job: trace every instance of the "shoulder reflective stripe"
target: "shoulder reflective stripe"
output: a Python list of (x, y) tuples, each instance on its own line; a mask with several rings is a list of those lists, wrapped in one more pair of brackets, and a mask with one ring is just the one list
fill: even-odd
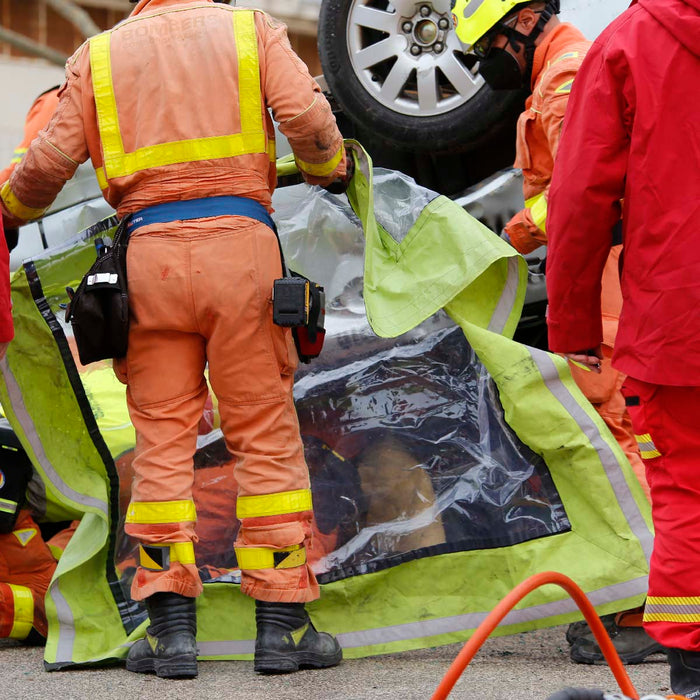
[(280, 549), (275, 549), (250, 547), (234, 548), (240, 570), (279, 569), (295, 568), (306, 564), (306, 550), (302, 544)]
[(147, 502), (131, 502), (126, 512), (126, 522), (136, 524), (160, 524), (186, 522), (196, 522), (196, 509), (193, 500), (181, 500), (179, 501)]
[(299, 168), (308, 174), (321, 177), (331, 174), (337, 167), (343, 155), (343, 147), (341, 147), (331, 159), (324, 163), (308, 163), (296, 157), (295, 160)]
[(13, 514), (17, 511), (18, 506), (17, 502), (6, 499), (0, 498), (0, 512), (3, 512)]
[(253, 11), (241, 11), (233, 13), (233, 21), (237, 55), (241, 130), (242, 134), (264, 132), (263, 125), (259, 61), (257, 43), (257, 36)]
[(307, 489), (298, 490), (258, 496), (239, 496), (237, 500), (237, 515), (239, 519), (255, 517), (261, 517), (313, 510), (311, 490)]
[(0, 196), (9, 212), (18, 218), (26, 221), (40, 218), (46, 210), (45, 208), (38, 209), (26, 206), (18, 199), (10, 187), (8, 180), (4, 185), (0, 191)]
[(160, 571), (168, 570), (171, 563), (176, 562), (183, 564), (195, 564), (195, 556), (193, 542), (184, 542), (159, 545), (150, 544), (139, 546), (139, 560), (140, 566), (149, 570)]
[(34, 601), (32, 593), (30, 589), (26, 587), (12, 584), (8, 584), (14, 599), (14, 621), (9, 636), (11, 638), (22, 640), (28, 636), (33, 626), (34, 610)]
[(528, 199), (525, 203), (526, 207), (530, 209), (531, 215), (535, 224), (544, 232), (546, 232), (547, 201), (544, 192), (543, 192)]
[(102, 189), (106, 188), (109, 179), (127, 176), (145, 169), (174, 164), (233, 157), (241, 155), (268, 153), (267, 133), (264, 129), (258, 52), (253, 10), (240, 10), (232, 13), (238, 63), (241, 132), (229, 135), (169, 142), (140, 148), (133, 152), (125, 153), (120, 130), (112, 77), (110, 49), (111, 32), (106, 32), (90, 39), (90, 58), (99, 131), (104, 158), (103, 167), (98, 169), (98, 181)]

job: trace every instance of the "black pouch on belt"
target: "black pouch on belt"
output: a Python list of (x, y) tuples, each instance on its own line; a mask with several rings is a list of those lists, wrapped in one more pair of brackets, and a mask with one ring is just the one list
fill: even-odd
[(86, 364), (105, 359), (119, 358), (125, 356), (127, 348), (129, 322), (126, 259), (128, 241), (127, 216), (118, 226), (111, 246), (98, 248), (98, 256), (74, 292), (70, 287), (66, 290), (70, 299), (66, 312), (65, 321), (71, 323), (81, 363)]
[(323, 287), (290, 269), (288, 276), (275, 280), (273, 288), (273, 322), (278, 325), (292, 328), (292, 334), (300, 361), (306, 363), (318, 356), (322, 349), (325, 337), (325, 295)]

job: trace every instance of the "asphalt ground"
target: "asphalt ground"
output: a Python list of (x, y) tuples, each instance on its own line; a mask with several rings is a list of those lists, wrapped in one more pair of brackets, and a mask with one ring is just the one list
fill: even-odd
[[(122, 667), (72, 670), (48, 673), (43, 669), (43, 649), (22, 646), (9, 640), (0, 640), (0, 698), (11, 700), (39, 699), (44, 700), (125, 700), (136, 698), (187, 700), (358, 700), (370, 699), (428, 700), (462, 647), (458, 645), (345, 661), (334, 669), (301, 672), (284, 676), (256, 676), (250, 662), (220, 661), (200, 662), (198, 679), (174, 681), (129, 673)], [(465, 671), (449, 698), (465, 700), (546, 700), (550, 694), (567, 687), (583, 687), (620, 692), (608, 666), (577, 665), (570, 661), (564, 626), (544, 630), (487, 640)], [(627, 667), (628, 674), (639, 694), (668, 694), (668, 668), (664, 655), (656, 655), (642, 664)]]

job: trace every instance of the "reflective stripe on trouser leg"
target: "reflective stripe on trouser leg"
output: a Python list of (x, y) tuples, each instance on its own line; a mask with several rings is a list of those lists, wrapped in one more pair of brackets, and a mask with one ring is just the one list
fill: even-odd
[(198, 595), (201, 585), (197, 571), (193, 541), (175, 542), (150, 542), (151, 539), (164, 539), (157, 532), (171, 530), (173, 525), (177, 527), (196, 521), (196, 512), (194, 502), (190, 500), (164, 502), (132, 502), (127, 511), (125, 528), (128, 533), (142, 540), (139, 546), (139, 565), (132, 587), (132, 597), (138, 601), (157, 592), (174, 592), (190, 596)]
[(24, 586), (4, 583), (0, 583), (0, 638), (9, 638), (24, 640), (32, 630), (34, 618), (34, 599), (31, 590)]
[(700, 649), (700, 586), (698, 575), (700, 568), (700, 547), (698, 537), (700, 530), (700, 433), (697, 429), (696, 417), (700, 409), (700, 387), (677, 387), (649, 384), (628, 377), (623, 388), (636, 436), (646, 455), (645, 460), (650, 488), (655, 535), (654, 546), (650, 564), (649, 591), (644, 613), (644, 627), (651, 636), (664, 646), (683, 649)]

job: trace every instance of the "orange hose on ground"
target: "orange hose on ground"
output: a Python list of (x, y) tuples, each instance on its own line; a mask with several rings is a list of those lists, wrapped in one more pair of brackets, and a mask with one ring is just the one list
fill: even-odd
[(513, 589), (489, 614), (475, 631), (473, 635), (466, 643), (450, 667), (430, 700), (445, 700), (459, 678), (478, 650), (502, 620), (518, 602), (535, 589), (545, 584), (556, 584), (563, 588), (574, 600), (588, 623), (623, 694), (634, 700), (638, 700), (639, 696), (630, 679), (614, 646), (598, 615), (583, 591), (573, 580), (558, 572), (543, 572), (530, 577)]

